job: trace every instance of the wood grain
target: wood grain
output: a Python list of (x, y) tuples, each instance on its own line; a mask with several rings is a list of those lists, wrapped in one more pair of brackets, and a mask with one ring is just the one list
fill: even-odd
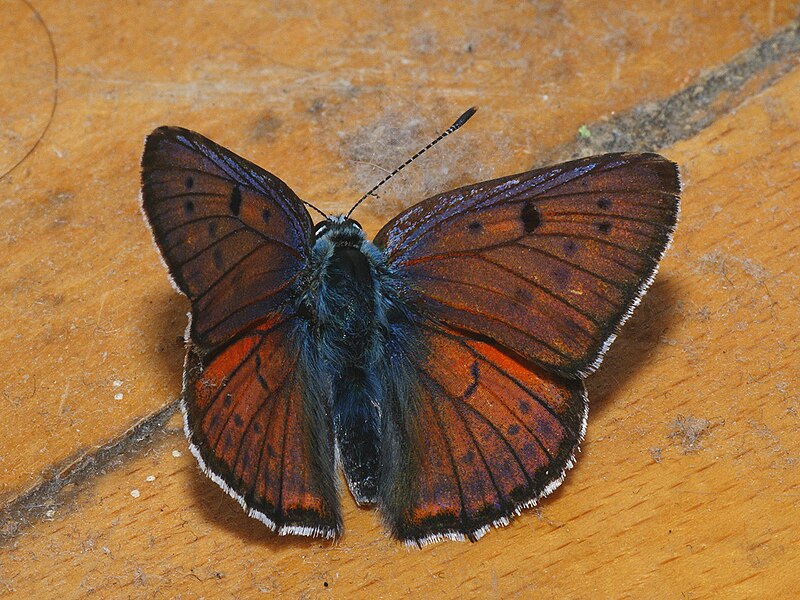
[[(676, 93), (696, 77), (788, 24), (798, 11), (798, 3), (694, 2), (623, 4), (611, 11), (576, 3), (460, 9), (458, 3), (359, 10), (357, 2), (319, 3), (301, 10), (284, 2), (269, 8), (247, 3), (104, 6), (89, 3), (34, 2), (52, 35), (59, 58), (59, 101), (51, 128), (34, 154), (0, 181), (2, 346), (0, 418), (8, 424), (0, 441), (0, 502), (8, 504), (175, 399), (179, 391), (186, 302), (172, 292), (138, 212), (138, 159), (144, 134), (166, 122), (195, 128), (268, 168), (327, 211), (347, 207), (387, 169), (400, 161), (472, 103), (482, 107), (470, 124), (358, 216), (373, 234), (387, 216), (432, 192), (529, 167), (536, 157), (573, 139), (580, 124)], [(98, 594), (102, 597), (337, 596), (398, 597), (408, 595), (515, 597), (787, 597), (800, 583), (800, 553), (796, 518), (800, 493), (798, 414), (798, 223), (800, 219), (800, 72), (797, 68), (690, 139), (660, 150), (681, 165), (685, 186), (682, 220), (655, 284), (589, 384), (591, 409), (587, 441), (564, 486), (540, 506), (475, 545), (446, 543), (411, 552), (387, 538), (376, 516), (344, 497), (346, 535), (338, 545), (273, 538), (197, 471), (176, 420), (138, 455), (107, 466), (48, 499), (44, 520), (2, 526), (17, 533), (0, 553), (0, 592), (27, 598)], [(23, 1), (7, 0), (14, 27), (0, 27), (0, 73), (20, 111), (2, 124), (6, 147), (0, 165), (9, 168), (35, 140), (49, 111), (51, 65), (46, 34)]]

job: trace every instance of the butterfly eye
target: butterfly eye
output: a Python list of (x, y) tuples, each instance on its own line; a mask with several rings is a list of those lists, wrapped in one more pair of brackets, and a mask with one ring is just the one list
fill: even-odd
[(328, 221), (322, 221), (315, 226), (315, 238), (319, 238), (323, 235), (328, 231)]

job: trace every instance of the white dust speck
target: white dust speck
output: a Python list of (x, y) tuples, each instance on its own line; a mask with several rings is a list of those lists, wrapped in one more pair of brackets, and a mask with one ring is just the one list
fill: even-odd
[(182, 453), (178, 450), (173, 450), (172, 452), (172, 456), (176, 458), (178, 458), (182, 456)]
[(114, 380), (112, 383), (113, 387), (119, 387), (121, 386), (123, 382), (120, 380)]
[(130, 491), (130, 495), (134, 498), (139, 498), (140, 494), (140, 491), (137, 489), (133, 489)]
[(145, 480), (148, 482), (152, 482), (155, 481), (156, 477), (153, 475), (148, 475)]
[(124, 396), (123, 397), (123, 393), (119, 392), (114, 395), (114, 399), (117, 400), (122, 400)]

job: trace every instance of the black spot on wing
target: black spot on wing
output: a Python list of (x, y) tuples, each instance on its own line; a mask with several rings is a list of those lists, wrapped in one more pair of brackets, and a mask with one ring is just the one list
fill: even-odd
[(604, 234), (608, 234), (611, 230), (612, 226), (610, 222), (606, 221), (603, 221), (597, 225), (597, 229), (600, 233)]
[(533, 301), (533, 297), (531, 293), (527, 290), (523, 288), (517, 287), (514, 291), (514, 298), (520, 302), (527, 304)]
[(188, 215), (192, 215), (194, 212), (195, 206), (193, 201), (191, 200), (187, 200), (184, 205), (185, 213)]
[(605, 197), (598, 199), (596, 205), (597, 203), (598, 208), (602, 209), (603, 210), (608, 210), (611, 206), (612, 203), (610, 198)]
[(473, 221), (468, 225), (468, 229), (471, 233), (475, 234), (480, 233), (483, 229), (483, 227), (481, 223), (477, 221)]
[(233, 189), (230, 200), (229, 206), (232, 214), (239, 217), (242, 201), (242, 197), (240, 188), (237, 184)]
[(529, 234), (534, 232), (537, 229), (541, 222), (541, 218), (538, 210), (532, 202), (525, 202), (522, 209), (520, 218), (522, 222), (525, 233)]
[(187, 190), (189, 190), (193, 188), (194, 184), (194, 180), (192, 176), (191, 175), (186, 177), (185, 182), (185, 186)]
[(224, 262), (222, 254), (220, 248), (216, 247), (212, 253), (212, 257), (214, 265), (220, 270), (223, 270), (224, 266)]
[(570, 279), (570, 273), (568, 269), (562, 266), (560, 266), (553, 269), (552, 274), (556, 282), (559, 286), (563, 288), (569, 283)]
[(270, 212), (269, 208), (264, 208), (262, 212), (262, 219), (265, 224), (268, 224), (271, 216), (271, 212)]
[(479, 371), (479, 365), (477, 361), (474, 361), (471, 366), (472, 380), (464, 392), (461, 397), (462, 400), (465, 400), (472, 396), (477, 388), (479, 381), (480, 374)]
[(262, 363), (260, 356), (256, 353), (255, 360), (255, 368), (257, 379), (264, 390), (269, 391), (269, 387), (266, 381), (260, 371)]

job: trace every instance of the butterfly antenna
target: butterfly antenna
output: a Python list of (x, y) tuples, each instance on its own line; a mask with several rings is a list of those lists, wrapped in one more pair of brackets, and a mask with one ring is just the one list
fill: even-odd
[(301, 202), (310, 208), (314, 210), (320, 214), (326, 219), (328, 219), (328, 215), (318, 208), (309, 202), (305, 201), (306, 200), (301, 200)]
[(360, 198), (349, 211), (346, 216), (348, 219), (352, 213), (365, 199), (374, 194), (374, 192), (382, 186), (403, 169), (412, 162), (443, 139), (464, 125), (477, 111), (477, 107), (471, 107), (465, 112), (446, 130), (424, 147), (417, 152), (388, 175)]

